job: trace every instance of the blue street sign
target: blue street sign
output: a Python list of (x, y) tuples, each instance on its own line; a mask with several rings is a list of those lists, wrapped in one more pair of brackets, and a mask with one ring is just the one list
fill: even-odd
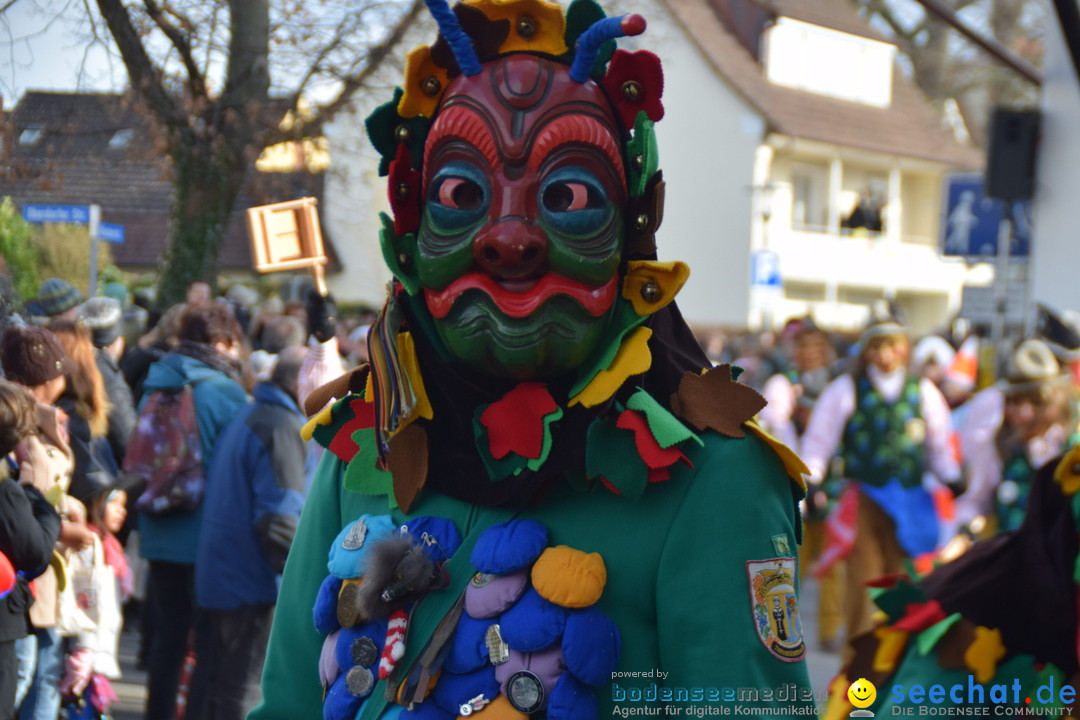
[[(984, 179), (982, 175), (953, 175), (945, 179), (945, 210), (943, 214), (941, 228), (941, 248), (944, 256), (990, 259), (996, 256), (999, 226), (1007, 208), (1006, 201), (984, 197)], [(1032, 209), (1030, 201), (1014, 201), (1010, 203), (1012, 225), (1012, 246), (1009, 253), (1013, 257), (1028, 257), (1032, 230)]]
[(28, 222), (35, 223), (54, 223), (89, 224), (90, 218), (89, 206), (80, 205), (45, 205), (27, 204), (22, 207), (23, 218)]
[(780, 273), (779, 255), (771, 250), (762, 249), (753, 251), (751, 257), (751, 283), (752, 287), (782, 288), (783, 282)]
[(123, 225), (118, 224), (101, 222), (99, 225), (99, 236), (101, 239), (111, 243), (118, 244), (124, 243), (125, 237), (125, 229)]

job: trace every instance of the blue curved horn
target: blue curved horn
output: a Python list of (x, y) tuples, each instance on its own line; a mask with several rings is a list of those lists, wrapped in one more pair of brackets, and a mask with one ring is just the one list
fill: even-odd
[(481, 71), (481, 65), (470, 38), (463, 28), (446, 0), (424, 0), (427, 6), (447, 42), (460, 69), (467, 76), (478, 75)]
[(630, 14), (600, 20), (594, 23), (582, 33), (578, 40), (574, 60), (569, 74), (574, 81), (582, 83), (589, 79), (592, 68), (598, 57), (602, 45), (609, 40), (621, 37), (638, 35), (645, 31), (646, 23), (645, 18), (637, 14)]

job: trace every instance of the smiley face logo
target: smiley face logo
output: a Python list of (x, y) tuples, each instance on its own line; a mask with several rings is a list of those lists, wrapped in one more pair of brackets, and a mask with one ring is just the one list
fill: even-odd
[(864, 678), (860, 678), (849, 686), (847, 695), (850, 702), (853, 706), (860, 709), (869, 707), (876, 700), (876, 688), (871, 682)]

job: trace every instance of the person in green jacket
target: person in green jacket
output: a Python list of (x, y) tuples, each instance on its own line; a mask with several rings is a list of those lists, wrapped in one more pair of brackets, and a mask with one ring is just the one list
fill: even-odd
[(437, 42), (409, 53), (404, 87), (368, 118), (367, 128), (389, 180), (393, 218), (383, 215), (382, 249), (395, 279), (369, 338), (370, 363), (311, 396), (307, 431), (328, 449), (311, 487), (284, 573), (263, 676), (263, 703), (248, 716), (254, 720), (309, 718), (540, 718), (586, 720), (601, 716), (732, 714), (740, 707), (768, 717), (813, 711), (797, 592), (803, 464), (752, 421), (765, 402), (726, 365), (712, 368), (672, 301), (689, 272), (683, 262), (658, 262), (654, 241), (664, 199), (653, 125), (663, 114), (660, 59), (648, 51), (612, 51), (615, 38), (644, 31), (640, 15), (607, 18), (593, 0), (575, 0), (566, 12), (543, 0), (475, 1), (455, 6), (428, 4), (442, 31)]

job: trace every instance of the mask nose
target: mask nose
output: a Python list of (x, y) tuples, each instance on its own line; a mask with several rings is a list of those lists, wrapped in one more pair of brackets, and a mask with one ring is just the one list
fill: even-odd
[(474, 242), (473, 253), (478, 266), (493, 278), (507, 280), (520, 280), (539, 277), (546, 267), (548, 256), (548, 242), (543, 230), (518, 219), (504, 219), (481, 232)]

